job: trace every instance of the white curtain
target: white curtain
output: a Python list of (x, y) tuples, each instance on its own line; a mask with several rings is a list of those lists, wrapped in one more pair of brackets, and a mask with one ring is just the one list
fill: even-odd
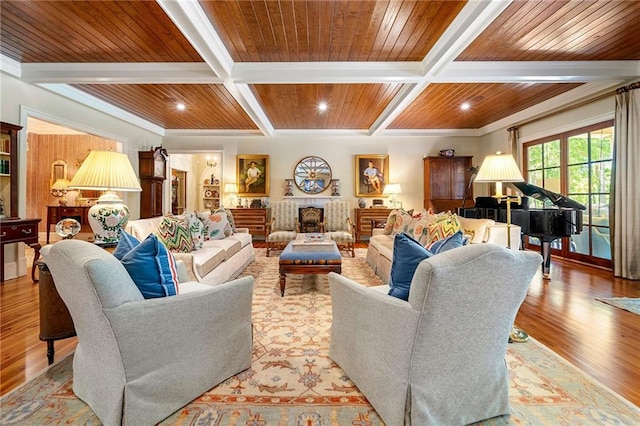
[(614, 148), (611, 200), (612, 236), (612, 258), (615, 276), (636, 280), (640, 280), (640, 81), (618, 90), (616, 96)]

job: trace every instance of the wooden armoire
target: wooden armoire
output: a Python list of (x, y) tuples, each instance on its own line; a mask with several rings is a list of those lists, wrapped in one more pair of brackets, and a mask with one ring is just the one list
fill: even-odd
[(423, 158), (424, 182), (424, 209), (430, 208), (436, 212), (443, 212), (450, 211), (455, 214), (461, 206), (467, 190), (465, 207), (472, 207), (474, 203), (472, 187), (469, 187), (469, 181), (471, 176), (472, 156), (428, 156)]

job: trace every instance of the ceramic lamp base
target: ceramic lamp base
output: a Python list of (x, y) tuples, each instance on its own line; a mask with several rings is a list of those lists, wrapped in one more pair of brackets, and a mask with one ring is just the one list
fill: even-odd
[(94, 235), (94, 242), (97, 244), (113, 244), (119, 241), (122, 231), (126, 225), (130, 216), (128, 207), (123, 202), (114, 192), (107, 192), (98, 199), (97, 203), (89, 209), (88, 216), (88, 220)]

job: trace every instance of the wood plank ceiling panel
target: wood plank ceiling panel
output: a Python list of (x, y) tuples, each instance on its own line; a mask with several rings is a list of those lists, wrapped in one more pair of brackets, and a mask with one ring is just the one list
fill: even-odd
[(458, 56), (457, 60), (466, 61), (478, 60), (489, 61), (534, 61), (607, 60), (640, 60), (640, 1), (543, 1), (518, 1), (511, 3), (499, 17), (495, 20)]
[[(175, 84), (171, 85), (163, 84), (121, 84), (93, 85), (81, 84), (72, 86), (77, 88), (166, 129), (234, 129), (253, 130), (257, 128), (251, 119), (225, 88), (221, 85)], [(176, 105), (179, 101), (184, 103), (187, 108), (183, 111), (177, 110)]]
[(156, 2), (147, 1), (24, 1), (2, 0), (0, 4), (2, 20), (0, 35), (2, 42), (0, 48), (1, 53), (21, 63), (62, 62), (74, 63), (91, 62), (203, 62), (199, 55)]
[(249, 2), (241, 0), (211, 1), (200, 0), (201, 5), (235, 62), (258, 62), (345, 61), (419, 61), (423, 59), (444, 31), (464, 6), (467, 1), (320, 1), (314, 0), (286, 1), (282, 0)]
[[(575, 83), (555, 84), (518, 83), (514, 84), (487, 83), (483, 84), (447, 84), (430, 84), (413, 103), (391, 124), (390, 128), (397, 129), (470, 129), (479, 128), (544, 101), (579, 86)], [(466, 101), (471, 107), (465, 111), (460, 108)]]
[[(397, 93), (402, 86), (398, 83), (386, 83), (384, 84), (338, 84), (304, 85), (264, 84), (251, 86), (254, 93), (263, 106), (270, 121), (275, 129), (368, 129)], [(326, 111), (320, 112), (317, 107), (320, 102), (325, 102), (329, 105)]]

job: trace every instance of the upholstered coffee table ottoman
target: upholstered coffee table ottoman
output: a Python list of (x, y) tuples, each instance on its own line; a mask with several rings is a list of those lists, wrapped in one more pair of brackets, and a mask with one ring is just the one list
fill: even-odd
[(330, 240), (326, 240), (321, 242), (308, 242), (305, 244), (303, 235), (302, 238), (289, 242), (280, 256), (279, 263), (280, 284), (281, 296), (284, 296), (287, 274), (326, 274), (330, 272), (341, 273), (342, 257), (335, 242)]

